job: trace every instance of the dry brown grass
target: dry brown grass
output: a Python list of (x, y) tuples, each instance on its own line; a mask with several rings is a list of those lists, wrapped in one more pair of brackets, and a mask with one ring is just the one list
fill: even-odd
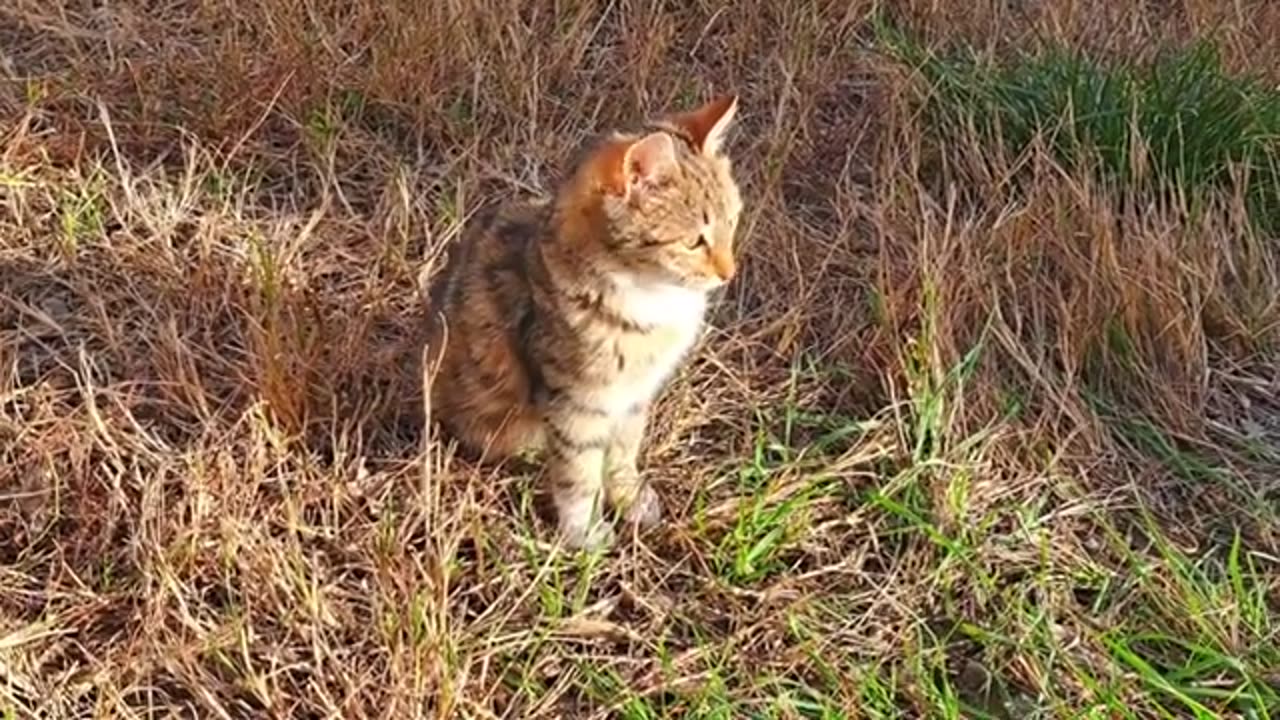
[[(1280, 658), (1277, 481), (1280, 476), (1280, 277), (1276, 241), (1249, 231), (1242, 202), (1226, 196), (1211, 213), (1149, 206), (1038, 155), (1010, 159), (983, 145), (941, 146), (914, 112), (918, 82), (871, 43), (873, 3), (570, 3), (247, 0), (96, 3), (10, 0), (0, 12), (0, 475), (0, 714), (9, 717), (838, 717), (949, 716), (1156, 717), (1169, 713), (1276, 712)], [(746, 196), (742, 273), (717, 306), (716, 331), (663, 399), (646, 460), (672, 517), (668, 527), (597, 558), (566, 556), (547, 547), (528, 469), (466, 466), (422, 423), (419, 279), (481, 198), (547, 187), (573, 144), (594, 129), (732, 89), (743, 97), (733, 146)], [(1122, 3), (900, 1), (887, 12), (920, 37), (1006, 51), (1056, 40), (1105, 56), (1137, 57), (1214, 32), (1232, 68), (1280, 69), (1280, 9), (1265, 0)]]

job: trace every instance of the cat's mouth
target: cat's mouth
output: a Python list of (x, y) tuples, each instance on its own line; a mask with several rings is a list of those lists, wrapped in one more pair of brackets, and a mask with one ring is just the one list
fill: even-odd
[(720, 288), (727, 284), (727, 281), (717, 276), (700, 276), (687, 279), (682, 283), (693, 290), (701, 292), (710, 292)]

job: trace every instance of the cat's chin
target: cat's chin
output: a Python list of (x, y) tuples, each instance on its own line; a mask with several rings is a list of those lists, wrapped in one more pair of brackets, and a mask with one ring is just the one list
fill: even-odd
[(707, 294), (725, 285), (725, 281), (718, 278), (694, 277), (684, 277), (672, 274), (662, 274), (646, 275), (634, 273), (621, 272), (615, 273), (611, 276), (615, 288), (619, 290), (627, 290), (635, 288), (644, 288), (650, 291), (657, 290), (678, 293), (694, 293)]
[(703, 278), (689, 283), (691, 289), (706, 294), (721, 288), (727, 284), (726, 282), (717, 278), (713, 279), (709, 279)]
[(675, 278), (665, 281), (665, 283), (686, 292), (706, 295), (724, 286), (725, 282), (717, 278), (693, 277), (695, 278)]

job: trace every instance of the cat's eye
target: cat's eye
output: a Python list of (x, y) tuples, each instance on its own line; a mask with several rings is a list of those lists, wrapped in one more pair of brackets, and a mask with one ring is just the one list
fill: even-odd
[(699, 233), (694, 239), (690, 241), (689, 246), (692, 249), (699, 249), (710, 246), (710, 244), (705, 233)]

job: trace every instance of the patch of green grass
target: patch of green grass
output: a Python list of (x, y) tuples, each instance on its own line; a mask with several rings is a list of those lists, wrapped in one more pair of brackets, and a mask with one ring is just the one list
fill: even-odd
[[(807, 526), (807, 509), (811, 502), (831, 489), (832, 480), (818, 476), (797, 491), (787, 491), (786, 483), (795, 482), (794, 469), (800, 459), (786, 441), (791, 425), (786, 422), (780, 439), (762, 428), (757, 431), (752, 455), (746, 464), (736, 470), (735, 484), (742, 497), (735, 518), (715, 546), (711, 559), (717, 575), (732, 585), (752, 584), (784, 569), (783, 555)], [(700, 535), (706, 535), (705, 495), (700, 494), (695, 520)]]
[(1229, 471), (1189, 450), (1182, 448), (1166, 433), (1149, 420), (1135, 417), (1118, 419), (1117, 426), (1119, 432), (1140, 448), (1145, 453), (1159, 460), (1179, 477), (1192, 482), (1205, 482), (1226, 483), (1231, 480)]
[(35, 183), (26, 177), (29, 173), (21, 169), (11, 171), (6, 169), (0, 172), (0, 188), (26, 188), (35, 187)]
[(902, 693), (901, 682), (897, 668), (877, 664), (873, 664), (862, 668), (857, 678), (859, 708), (866, 717), (879, 720), (899, 717), (902, 705)]
[[(1220, 460), (1208, 451), (1193, 447), (1157, 424), (1153, 419), (1131, 412), (1122, 411), (1119, 406), (1107, 400), (1102, 393), (1090, 391), (1086, 396), (1099, 417), (1105, 420), (1117, 436), (1141, 454), (1158, 462), (1174, 475), (1192, 485), (1220, 487), (1230, 491), (1237, 501), (1256, 514), (1264, 517), (1275, 514), (1271, 505), (1260, 491), (1231, 469), (1228, 463)], [(1274, 459), (1265, 452), (1255, 454), (1264, 464)], [(1247, 445), (1238, 449), (1248, 452)]]
[[(686, 717), (702, 719), (733, 718), (750, 718), (754, 720), (778, 720), (800, 718), (808, 720), (843, 720), (850, 717), (847, 705), (796, 677), (763, 675), (756, 677), (735, 673), (734, 668), (717, 666), (710, 668), (705, 682), (696, 690), (682, 696), (677, 693), (642, 696), (629, 689), (624, 680), (615, 670), (598, 662), (580, 661), (574, 666), (582, 678), (579, 687), (587, 697), (605, 706), (617, 708), (616, 714), (610, 716), (630, 720), (652, 720), (669, 717)], [(748, 688), (753, 698), (748, 700), (735, 696)]]
[[(863, 438), (877, 424), (834, 412), (809, 410), (796, 400), (801, 380), (819, 378), (825, 369), (798, 361), (792, 365), (791, 390), (782, 407), (761, 409), (756, 412), (756, 427), (750, 456), (730, 462), (724, 475), (740, 498), (734, 520), (714, 544), (710, 562), (719, 577), (731, 585), (750, 585), (787, 569), (789, 553), (812, 525), (814, 504), (844, 495), (843, 485), (832, 472), (830, 462)], [(695, 522), (699, 535), (710, 533), (705, 516), (706, 490), (698, 494)]]
[(1280, 233), (1280, 91), (1248, 76), (1233, 76), (1224, 70), (1216, 49), (1209, 41), (1166, 53), (1150, 64), (1102, 63), (1075, 49), (1051, 47), (1013, 58), (992, 59), (969, 49), (935, 54), (900, 32), (881, 24), (878, 37), (890, 54), (914, 67), (931, 89), (926, 115), (943, 138), (963, 142), (971, 132), (1017, 156), (1035, 142), (1042, 142), (1058, 161), (1069, 167), (1096, 167), (1102, 175), (1126, 187), (1200, 203), (1204, 192), (1234, 188), (1247, 198), (1252, 219), (1265, 233)]
[(646, 698), (630, 693), (625, 680), (611, 667), (595, 662), (578, 661), (575, 666), (582, 678), (579, 686), (586, 696), (597, 701), (603, 706), (620, 705), (618, 716), (626, 720), (648, 720), (661, 717), (663, 708), (657, 707)]
[(608, 547), (579, 551), (569, 551), (551, 546), (542, 541), (542, 531), (535, 520), (534, 497), (534, 485), (530, 482), (523, 483), (518, 502), (519, 518), (517, 541), (522, 553), (524, 567), (519, 571), (503, 567), (503, 573), (514, 579), (520, 572), (531, 568), (537, 571), (531, 582), (523, 580), (519, 583), (530, 590), (537, 599), (541, 617), (550, 620), (560, 620), (582, 612), (590, 596), (594, 582), (603, 568), (608, 555)]
[(1238, 531), (1225, 548), (1207, 542), (1203, 552), (1195, 558), (1172, 544), (1155, 520), (1144, 512), (1139, 523), (1150, 547), (1140, 551), (1115, 529), (1102, 525), (1128, 566), (1124, 573), (1128, 579), (1108, 597), (1108, 603), (1124, 603), (1123, 621), (1096, 632), (1096, 642), (1105, 653), (1114, 675), (1140, 684), (1149, 710), (1163, 717), (1228, 717), (1273, 718), (1280, 714), (1280, 686), (1276, 683), (1275, 668), (1280, 667), (1280, 614), (1273, 599), (1277, 587), (1275, 558), (1248, 550)]
[(366, 100), (363, 94), (354, 90), (346, 90), (338, 92), (322, 104), (318, 104), (309, 111), (303, 124), (308, 140), (321, 156), (326, 156), (331, 151), (343, 130), (348, 124), (358, 122), (366, 106)]
[(772, 687), (772, 693), (776, 698), (764, 717), (773, 718), (803, 718), (807, 720), (844, 720), (850, 717), (835, 699), (829, 698), (823, 693), (804, 683), (786, 679), (780, 679), (769, 683)]
[(719, 575), (731, 584), (749, 584), (786, 569), (784, 556), (787, 549), (808, 525), (808, 507), (817, 498), (829, 492), (833, 485), (830, 480), (819, 478), (781, 500), (771, 500), (769, 491), (773, 488), (767, 485), (741, 505), (734, 523), (727, 534), (721, 539), (711, 561)]
[(104, 213), (105, 201), (101, 193), (96, 187), (97, 183), (93, 182), (62, 191), (58, 201), (58, 217), (63, 249), (68, 257), (73, 257), (83, 241), (100, 235), (104, 228)]
[(549, 689), (546, 679), (538, 675), (536, 663), (540, 656), (536, 651), (532, 650), (525, 653), (505, 653), (500, 656), (498, 662), (504, 686), (524, 703), (534, 704), (540, 698), (546, 695)]

